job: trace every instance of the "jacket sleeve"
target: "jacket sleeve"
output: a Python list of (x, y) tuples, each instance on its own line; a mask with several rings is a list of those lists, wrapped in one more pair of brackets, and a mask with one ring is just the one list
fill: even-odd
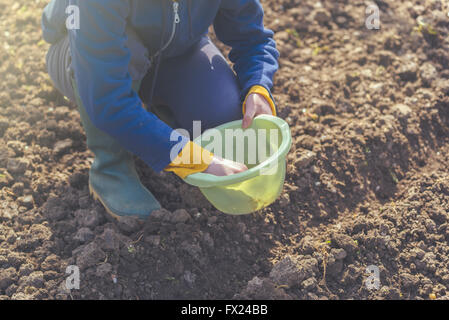
[(214, 28), (218, 39), (227, 45), (231, 47), (229, 58), (234, 64), (234, 69), (238, 77), (241, 88), (241, 100), (243, 101), (251, 88), (257, 84), (265, 88), (270, 92), (273, 85), (273, 77), (278, 68), (278, 62), (279, 54), (273, 36), (273, 32), (265, 28), (263, 24), (263, 20), (264, 14), (262, 6), (259, 0), (224, 0), (214, 21)]
[(43, 35), (44, 40), (51, 44), (55, 43), (66, 35), (67, 31), (65, 27), (65, 21), (66, 17), (65, 13), (67, 8), (69, 4), (69, 0), (51, 0), (44, 9), (42, 16), (41, 24)]
[(171, 161), (170, 154), (172, 150), (181, 150), (189, 140), (183, 138), (167, 125), (142, 107), (142, 102), (137, 93), (132, 89), (132, 79), (129, 73), (130, 52), (126, 45), (126, 20), (129, 14), (129, 0), (72, 0), (71, 4), (77, 5), (80, 10), (80, 29), (69, 31), (71, 47), (72, 66), (80, 97), (83, 104), (91, 120), (94, 125), (114, 138), (126, 149), (138, 156), (156, 171), (162, 171)]

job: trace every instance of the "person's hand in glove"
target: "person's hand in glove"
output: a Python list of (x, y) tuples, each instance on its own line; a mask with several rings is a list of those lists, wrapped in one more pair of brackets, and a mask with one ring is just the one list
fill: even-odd
[(207, 169), (203, 172), (218, 176), (226, 176), (235, 174), (243, 172), (248, 170), (247, 165), (228, 160), (214, 155), (212, 161), (209, 165)]
[(251, 125), (252, 121), (256, 116), (264, 114), (272, 115), (276, 115), (276, 111), (273, 100), (271, 98), (268, 92), (265, 88), (258, 86), (254, 86), (251, 90), (247, 96), (243, 105), (243, 109), (244, 115), (242, 123), (242, 127), (245, 129)]

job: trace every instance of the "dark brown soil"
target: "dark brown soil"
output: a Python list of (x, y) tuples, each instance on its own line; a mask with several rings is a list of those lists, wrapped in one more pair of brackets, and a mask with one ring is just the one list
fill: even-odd
[[(155, 174), (139, 160), (138, 164), (143, 183), (158, 197), (165, 208), (143, 223), (131, 218), (118, 223), (108, 218), (103, 208), (89, 196), (87, 187), (88, 171), (93, 155), (86, 149), (84, 132), (75, 106), (67, 101), (54, 89), (46, 72), (44, 59), (48, 46), (41, 38), (40, 15), (46, 1), (0, 1), (0, 258), (0, 299), (357, 299), (449, 299), (449, 5), (444, 1), (376, 1), (381, 10), (381, 30), (368, 30), (365, 26), (365, 1), (265, 0), (266, 24), (275, 31), (281, 56), (274, 94), (282, 116), (290, 123), (294, 143), (288, 158), (288, 171), (284, 192), (278, 201), (264, 211), (241, 217), (228, 216), (213, 209), (197, 190), (170, 173)], [(77, 265), (81, 270), (80, 290), (65, 290), (67, 265)], [(367, 266), (378, 266), (380, 273), (380, 287), (369, 290), (365, 283)], [(428, 25), (419, 28), (417, 17), (424, 17)]]

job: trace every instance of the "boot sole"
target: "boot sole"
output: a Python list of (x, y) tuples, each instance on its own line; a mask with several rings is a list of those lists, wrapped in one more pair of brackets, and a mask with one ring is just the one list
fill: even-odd
[(121, 218), (122, 217), (112, 212), (105, 204), (99, 196), (92, 187), (90, 183), (89, 184), (89, 192), (93, 199), (100, 202), (103, 206), (108, 214), (113, 218), (118, 221), (120, 221)]

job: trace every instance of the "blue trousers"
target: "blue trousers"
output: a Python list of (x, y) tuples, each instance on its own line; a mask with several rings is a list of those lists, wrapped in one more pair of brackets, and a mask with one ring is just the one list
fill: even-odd
[[(183, 128), (191, 132), (193, 120), (201, 120), (201, 125), (203, 130), (217, 126), (223, 123), (243, 118), (239, 94), (240, 92), (236, 76), (221, 53), (207, 36), (205, 37), (190, 50), (182, 56), (165, 60), (161, 63), (155, 84), (153, 102), (148, 104), (157, 107), (161, 106), (171, 113), (171, 118), (175, 120), (176, 128)], [(149, 89), (147, 83), (144, 78), (140, 91), (144, 101), (146, 104), (144, 91)]]
[[(145, 104), (151, 107), (150, 110), (175, 129), (180, 128), (188, 130), (192, 136), (192, 129), (193, 121), (201, 121), (202, 131), (224, 123), (242, 118), (242, 108), (239, 93), (239, 88), (236, 76), (221, 53), (208, 37), (204, 36), (199, 42), (182, 55), (168, 59), (162, 59), (155, 80), (153, 72), (148, 72), (149, 61), (146, 61), (148, 54), (137, 38), (130, 34), (128, 43), (131, 53), (130, 74), (135, 83), (139, 83), (138, 90), (140, 96)], [(52, 45), (47, 55), (47, 68), (55, 87), (70, 100), (74, 100), (73, 88), (70, 84), (70, 50), (67, 36), (56, 44)], [(148, 101), (153, 80), (154, 80), (154, 93), (152, 97), (152, 101)]]

